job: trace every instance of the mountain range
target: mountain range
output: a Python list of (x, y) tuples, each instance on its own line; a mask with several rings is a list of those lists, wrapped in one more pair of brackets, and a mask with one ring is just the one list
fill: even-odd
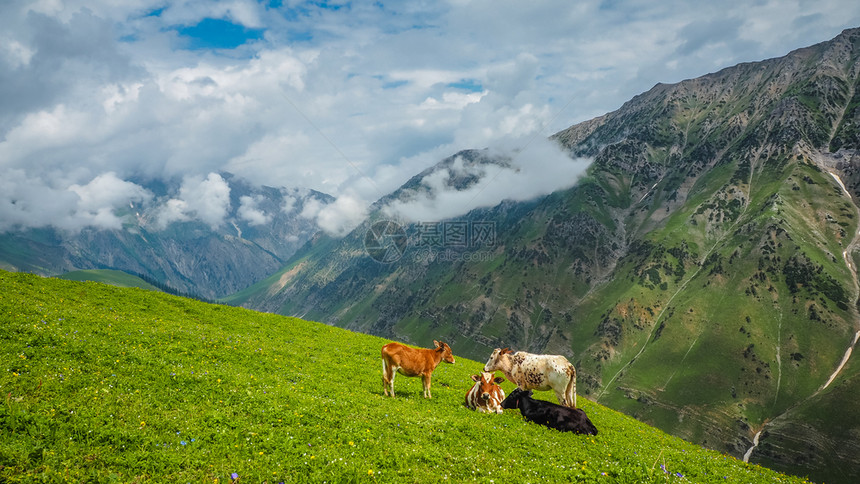
[[(76, 270), (101, 269), (119, 270), (142, 277), (179, 293), (206, 299), (214, 299), (231, 294), (260, 280), (281, 268), (293, 253), (313, 235), (316, 230), (314, 220), (300, 216), (307, 203), (325, 204), (334, 200), (331, 196), (311, 190), (256, 186), (227, 172), (221, 176), (229, 191), (229, 202), (223, 223), (216, 226), (197, 220), (179, 220), (166, 224), (159, 223), (158, 214), (153, 208), (156, 204), (132, 203), (121, 216), (124, 222), (122, 230), (105, 230), (89, 227), (76, 231), (66, 231), (49, 227), (10, 231), (0, 234), (0, 268), (49, 276)], [(139, 183), (159, 200), (166, 200), (176, 195), (179, 184), (161, 180), (147, 180)], [(252, 202), (255, 211), (268, 217), (263, 224), (239, 213)]]
[(276, 274), (228, 298), (231, 304), (296, 316), (425, 346), (433, 339), (446, 340), (456, 353), (481, 361), (496, 347), (566, 355), (578, 368), (580, 393), (691, 441), (774, 468), (832, 482), (849, 482), (860, 478), (860, 365), (848, 356), (860, 333), (857, 274), (858, 200), (860, 193), (860, 29), (851, 29), (828, 41), (773, 59), (740, 65), (674, 84), (658, 84), (615, 111), (564, 130), (550, 137), (572, 157), (593, 160), (586, 174), (571, 187), (531, 201), (507, 201), (453, 219), (420, 221), (398, 218), (391, 207), (432, 195), (442, 179), (448, 189), (465, 190), (510, 161), (483, 150), (465, 150), (429, 169), (377, 203), (369, 220), (342, 239), (316, 235)]

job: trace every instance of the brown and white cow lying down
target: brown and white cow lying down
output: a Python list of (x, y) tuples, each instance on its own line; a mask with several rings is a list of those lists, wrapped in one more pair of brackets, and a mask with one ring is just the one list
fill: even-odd
[(469, 408), (484, 413), (503, 413), (501, 403), (505, 396), (504, 392), (498, 384), (504, 381), (504, 377), (495, 377), (494, 373), (482, 372), (482, 373), (470, 376), (475, 383), (467, 393), (465, 397), (465, 405)]
[(398, 343), (389, 343), (383, 346), (381, 352), (383, 371), (383, 393), (394, 398), (394, 382), (395, 372), (410, 377), (420, 376), (422, 378), (425, 398), (431, 398), (430, 390), (432, 373), (441, 361), (453, 364), (455, 360), (448, 344), (442, 342), (434, 341), (435, 349), (414, 348)]
[(484, 368), (484, 372), (502, 371), (508, 380), (516, 384), (522, 390), (554, 390), (559, 403), (572, 408), (576, 408), (576, 370), (563, 355), (540, 355), (523, 352), (514, 353), (508, 348), (502, 349), (496, 348)]
[(508, 397), (502, 402), (502, 408), (509, 409), (518, 408), (526, 420), (558, 430), (590, 435), (597, 435), (598, 431), (582, 409), (571, 408), (540, 400), (533, 399), (531, 390), (525, 391), (518, 388), (512, 391)]

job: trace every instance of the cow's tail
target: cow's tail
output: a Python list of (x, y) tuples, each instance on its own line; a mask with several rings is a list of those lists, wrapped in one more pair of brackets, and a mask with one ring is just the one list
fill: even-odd
[[(568, 369), (569, 381), (567, 387), (565, 391), (565, 397), (569, 406), (572, 404), (572, 408), (577, 408), (576, 397), (576, 371), (575, 367), (571, 364), (569, 364)], [(569, 397), (573, 397), (571, 402)]]

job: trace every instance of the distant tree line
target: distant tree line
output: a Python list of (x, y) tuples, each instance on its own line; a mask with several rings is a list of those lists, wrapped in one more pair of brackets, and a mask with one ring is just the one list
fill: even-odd
[(207, 303), (213, 304), (218, 303), (215, 301), (197, 294), (185, 292), (181, 291), (170, 286), (164, 282), (158, 280), (147, 274), (141, 273), (134, 274), (141, 279), (155, 287), (161, 291), (173, 295), (196, 300)]

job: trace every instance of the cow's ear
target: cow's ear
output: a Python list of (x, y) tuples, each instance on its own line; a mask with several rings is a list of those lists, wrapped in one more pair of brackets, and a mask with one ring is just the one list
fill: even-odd
[(438, 347), (440, 346), (440, 342), (435, 340), (434, 339), (434, 344), (437, 348)]
[(513, 352), (509, 349), (511, 348), (505, 348), (501, 350), (501, 354), (508, 354)]
[(471, 375), (471, 379), (476, 382), (480, 381), (480, 376), (478, 375)]
[(502, 377), (496, 377), (494, 380), (495, 383), (498, 384), (499, 384), (505, 381), (506, 380)]

